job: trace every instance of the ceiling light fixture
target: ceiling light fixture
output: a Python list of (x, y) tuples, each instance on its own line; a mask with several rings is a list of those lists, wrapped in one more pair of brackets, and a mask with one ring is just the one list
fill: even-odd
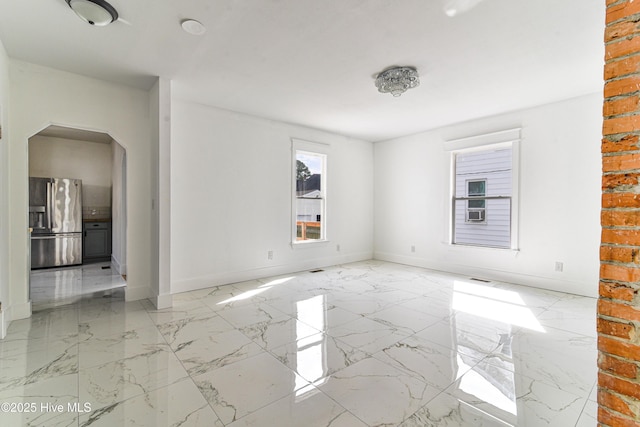
[(206, 32), (206, 28), (203, 24), (196, 20), (190, 19), (186, 19), (181, 22), (181, 25), (184, 31), (190, 34), (195, 35), (201, 35)]
[(105, 26), (118, 19), (118, 14), (115, 8), (107, 2), (103, 0), (66, 0), (70, 8), (83, 20), (91, 25), (100, 26)]
[(375, 81), (375, 85), (380, 93), (391, 93), (394, 97), (398, 97), (408, 89), (417, 87), (420, 83), (418, 74), (416, 69), (412, 67), (391, 67), (378, 74), (378, 75)]

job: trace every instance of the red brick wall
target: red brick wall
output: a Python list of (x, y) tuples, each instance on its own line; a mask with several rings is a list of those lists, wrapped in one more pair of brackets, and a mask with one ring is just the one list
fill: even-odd
[(637, 329), (640, 324), (640, 229), (640, 6), (640, 0), (605, 0), (607, 6), (605, 40), (604, 94), (602, 154), (603, 158), (602, 203), (601, 224), (602, 222), (600, 285), (598, 308), (598, 346), (599, 350), (598, 419), (600, 426), (619, 427), (640, 427), (640, 336)]

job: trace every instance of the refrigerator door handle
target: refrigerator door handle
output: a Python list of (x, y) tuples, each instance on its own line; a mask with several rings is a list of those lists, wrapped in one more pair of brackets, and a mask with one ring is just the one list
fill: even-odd
[(53, 214), (55, 200), (53, 196), (53, 182), (49, 181), (51, 182), (47, 182), (47, 228), (52, 231), (54, 226), (53, 223), (54, 219)]
[(53, 208), (52, 203), (52, 193), (51, 195), (52, 189), (52, 183), (47, 181), (46, 186), (46, 198), (47, 210), (46, 208), (47, 213), (46, 217), (47, 223), (47, 227), (48, 229), (52, 229), (52, 212)]

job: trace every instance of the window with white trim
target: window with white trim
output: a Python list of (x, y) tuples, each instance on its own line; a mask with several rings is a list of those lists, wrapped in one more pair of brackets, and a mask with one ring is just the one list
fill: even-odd
[(452, 243), (457, 244), (504, 248), (514, 248), (512, 236), (513, 200), (513, 153), (511, 144), (501, 145), (457, 151), (453, 153), (454, 159), (454, 186), (452, 222)]
[(484, 223), (486, 218), (486, 200), (482, 198), (486, 196), (486, 179), (482, 179), (480, 180), (467, 180), (466, 184), (468, 201), (467, 199), (466, 222), (479, 223)]
[(294, 141), (293, 157), (294, 163), (294, 187), (293, 202), (294, 210), (293, 214), (294, 224), (293, 243), (306, 243), (326, 240), (326, 184), (327, 156), (323, 149), (324, 145), (304, 142)]

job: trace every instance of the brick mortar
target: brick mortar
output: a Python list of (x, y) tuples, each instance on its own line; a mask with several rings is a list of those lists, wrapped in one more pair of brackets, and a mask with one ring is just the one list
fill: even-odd
[[(618, 43), (622, 43), (625, 39), (630, 40), (640, 37), (640, 34), (636, 34), (631, 37), (625, 36), (624, 38), (618, 39), (608, 42), (605, 46), (605, 65), (612, 64), (620, 60), (624, 60), (638, 56), (640, 54), (637, 52), (633, 52), (622, 55), (612, 56), (614, 57), (607, 58), (609, 52), (606, 50), (607, 46)], [(617, 76), (605, 80), (605, 83), (619, 79), (619, 78), (623, 76)]]
[[(640, 19), (640, 13), (636, 13), (636, 14), (625, 16), (617, 20), (609, 22), (605, 22), (607, 28), (608, 27), (614, 26), (623, 22), (638, 22)], [(627, 0), (623, 0), (619, 2), (608, 6), (607, 9), (617, 6), (619, 4), (627, 2), (625, 1)], [(608, 42), (605, 42), (605, 46), (612, 42), (612, 41)]]
[[(600, 279), (601, 282), (611, 284), (618, 284), (627, 286), (632, 285), (630, 286), (634, 288), (634, 290), (640, 290), (640, 281), (637, 285), (633, 286), (633, 284), (628, 282), (623, 282), (618, 280), (612, 279)], [(605, 297), (600, 297), (600, 299), (607, 300), (611, 298)], [(601, 264), (605, 264), (609, 262), (606, 261), (601, 261)]]
[[(621, 248), (636, 249), (640, 249), (638, 245), (625, 244), (621, 244), (609, 243), (604, 242), (600, 244), (600, 247), (608, 247)], [(635, 210), (640, 210), (640, 209), (632, 209)]]
[[(600, 264), (611, 263), (618, 265), (628, 266), (632, 265), (636, 266), (640, 266), (640, 262), (630, 261), (626, 262), (618, 259), (611, 259), (603, 256), (602, 252), (603, 248), (605, 251), (609, 249), (615, 252), (606, 252), (611, 255), (615, 255), (616, 250), (624, 252), (617, 254), (619, 255), (626, 255), (625, 251), (629, 251), (628, 254), (632, 259), (636, 258), (640, 259), (640, 251), (638, 247), (634, 245), (630, 245), (611, 243), (602, 243), (599, 248), (600, 256)], [(610, 283), (605, 280), (604, 279), (602, 283)]]
[[(618, 361), (628, 363), (637, 367), (640, 368), (640, 362), (636, 361), (631, 361), (620, 356), (603, 352), (603, 354), (610, 358), (614, 359)], [(633, 380), (632, 379), (634, 378), (623, 377), (629, 379)], [(613, 375), (618, 376), (620, 375), (613, 374)], [(605, 371), (608, 372), (610, 371)]]
[[(640, 268), (640, 264), (634, 263), (625, 263), (613, 261), (605, 260), (601, 260), (600, 263), (603, 264), (612, 265), (630, 268)], [(629, 283), (627, 282), (622, 282), (610, 279), (602, 279), (603, 282), (610, 283)], [(638, 282), (639, 284), (639, 288), (640, 286), (640, 282)]]
[[(631, 74), (627, 74), (618, 76), (614, 76), (604, 80), (603, 83), (605, 84), (623, 80), (628, 79), (633, 76), (637, 76), (636, 72)], [(617, 57), (606, 62), (605, 65), (610, 64), (630, 58), (637, 56), (640, 56), (640, 53), (637, 53), (633, 55), (629, 55), (622, 57)], [(602, 98), (606, 101), (618, 97), (624, 97), (628, 94), (620, 94), (618, 95), (614, 95), (607, 97)], [(640, 38), (640, 33), (639, 36)]]
[[(600, 260), (600, 264), (603, 265), (610, 265), (620, 267), (625, 267), (629, 268), (640, 269), (640, 267), (638, 264), (630, 263), (624, 263), (612, 261), (604, 260)], [(640, 288), (640, 281), (636, 282), (623, 282), (615, 280), (609, 279), (600, 279), (604, 281), (608, 280), (612, 282), (627, 283), (637, 283)], [(637, 248), (640, 246), (632, 246)], [(610, 244), (611, 246), (616, 245), (614, 244)]]
[[(614, 137), (631, 135), (631, 133), (627, 132), (618, 132), (620, 133), (610, 134), (604, 135), (605, 138), (609, 138)], [(637, 133), (633, 133), (633, 135), (637, 135)], [(606, 120), (611, 120), (609, 119), (608, 119)], [(613, 140), (612, 140), (610, 141), (615, 141)], [(640, 116), (640, 113), (639, 114)]]
[[(620, 318), (598, 313), (597, 315), (597, 319), (602, 319), (614, 322), (625, 324), (632, 325), (636, 327), (640, 326), (640, 321), (634, 321)], [(620, 356), (614, 355), (609, 353), (603, 352), (603, 353), (631, 363), (637, 364), (640, 368), (640, 361), (636, 361), (625, 359)], [(633, 341), (629, 339), (622, 338), (602, 333), (598, 333), (607, 337), (614, 338), (626, 342), (633, 343)], [(607, 298), (601, 298), (604, 300), (612, 302), (618, 303), (622, 300), (618, 300)], [(623, 301), (624, 304), (630, 304), (626, 301)], [(621, 323), (620, 320), (624, 320)]]
[[(605, 46), (613, 42), (619, 41), (631, 37), (636, 36), (640, 31), (640, 20), (627, 19), (622, 22), (615, 23), (611, 23), (606, 27), (605, 32)], [(628, 32), (620, 32), (619, 30), (624, 30), (627, 28), (620, 28), (625, 26), (627, 23), (630, 28)], [(614, 35), (620, 33), (617, 37)]]
[[(604, 116), (603, 114), (603, 120), (607, 120), (618, 119), (622, 118), (635, 116), (640, 115), (640, 112), (636, 111), (632, 113), (626, 113), (618, 115), (610, 116)], [(640, 96), (640, 91), (638, 92), (637, 92), (636, 96)]]
[[(621, 95), (616, 95), (604, 98), (603, 97), (604, 102), (613, 102), (625, 99), (630, 97), (634, 95), (624, 94), (619, 94)], [(635, 74), (627, 74), (629, 75), (618, 76), (615, 78), (608, 79), (603, 82), (606, 83), (613, 81), (626, 79)]]
[[(607, 3), (607, 8), (616, 6), (623, 3), (625, 3), (629, 0), (618, 0), (608, 4)], [(611, 25), (610, 23), (609, 25)]]
[[(608, 407), (600, 406), (598, 410), (598, 427), (606, 427), (610, 426), (615, 427), (632, 427), (626, 421), (634, 422), (633, 427), (640, 427), (640, 425), (634, 419), (627, 416), (621, 415), (614, 410)], [(602, 421), (603, 415), (600, 414), (608, 414), (608, 417), (616, 417), (612, 420), (616, 423), (614, 424), (604, 424)], [(625, 424), (620, 424), (618, 420), (622, 420)]]
[[(629, 409), (637, 414), (638, 412), (638, 401), (634, 399), (620, 393), (612, 389), (604, 388), (600, 389), (618, 398), (628, 405)], [(635, 420), (628, 415), (629, 414), (624, 414), (609, 406), (602, 405), (598, 398), (598, 404), (617, 417), (633, 421)], [(603, 424), (598, 424), (598, 426), (603, 426)], [(603, 372), (608, 372), (606, 371), (600, 371)]]
[[(604, 42), (605, 50), (608, 46), (623, 42), (632, 40), (637, 37), (640, 37), (640, 28), (637, 31), (630, 34), (626, 34), (620, 37), (614, 38), (610, 40)], [(640, 23), (640, 14), (636, 14), (636, 19), (626, 19), (623, 21), (616, 21), (616, 24), (612, 23), (607, 26), (615, 27), (618, 24), (625, 22), (637, 24)], [(639, 54), (638, 52), (634, 52), (623, 56), (618, 56), (614, 58), (606, 59), (605, 64), (613, 62), (617, 60), (635, 56)]]
[(632, 137), (636, 137), (640, 138), (640, 130), (636, 132), (634, 132), (624, 133), (624, 136), (617, 138), (621, 134), (603, 136), (601, 142), (608, 142), (617, 143), (621, 142), (625, 140), (625, 138)]
[[(618, 284), (624, 286), (634, 286), (632, 287), (640, 286), (640, 281), (626, 281), (622, 278), (603, 278), (601, 277), (600, 281), (610, 281), (608, 283), (613, 283)], [(626, 268), (632, 268), (636, 270), (640, 270), (640, 269), (637, 265), (630, 267), (618, 264), (613, 264), (605, 262), (601, 262), (601, 265), (609, 265), (617, 267)], [(625, 305), (630, 305), (631, 302), (625, 301)], [(601, 298), (605, 301), (609, 300), (606, 298)]]
[[(602, 173), (602, 177), (603, 176), (609, 177), (630, 175), (638, 174), (640, 170), (633, 170), (625, 171), (627, 170), (623, 171), (607, 171)], [(606, 209), (614, 209), (612, 208), (603, 208)], [(624, 192), (629, 192), (627, 191), (621, 191)], [(612, 190), (615, 192), (615, 189)], [(640, 150), (638, 153), (640, 154)], [(607, 190), (603, 190), (603, 192), (605, 191)]]
[[(621, 118), (628, 117), (636, 116), (640, 115), (640, 111), (635, 111), (631, 112), (620, 114), (613, 115), (609, 116), (604, 116), (603, 114), (603, 120), (608, 120)], [(640, 96), (640, 90), (638, 91), (633, 93), (632, 96)]]
[[(623, 137), (629, 135), (640, 135), (639, 133), (634, 133), (632, 134), (628, 132), (620, 132), (616, 133), (612, 133), (605, 135), (605, 138), (612, 138), (617, 137), (622, 135)], [(617, 141), (614, 139), (610, 139), (610, 141), (615, 142)], [(609, 120), (611, 119), (606, 119)]]
[[(640, 156), (640, 151), (638, 150), (631, 150), (629, 151), (624, 151), (608, 152), (602, 153), (603, 158), (604, 157), (612, 157), (630, 155), (635, 155)], [(622, 171), (617, 171), (620, 172), (624, 172)], [(640, 114), (635, 114), (638, 115)]]
[[(630, 378), (618, 375), (613, 372), (605, 370), (598, 368), (599, 373), (602, 373), (617, 379), (625, 381), (632, 383), (636, 383), (637, 379)], [(601, 351), (601, 353), (605, 354), (610, 357), (617, 357), (619, 360), (627, 362), (627, 359), (621, 358), (615, 355), (606, 353)], [(605, 387), (603, 388), (600, 389), (606, 390), (611, 393), (620, 394), (616, 391), (614, 389), (610, 389)], [(635, 398), (626, 395), (622, 395), (639, 403), (640, 403), (640, 400), (636, 400)], [(637, 363), (631, 362), (637, 365)]]
[[(601, 225), (602, 229), (609, 230), (631, 231), (640, 231), (640, 225), (632, 226), (616, 225), (612, 226), (606, 225)], [(610, 245), (615, 244), (614, 242), (601, 242), (601, 243)], [(640, 248), (640, 245), (636, 245), (632, 243), (627, 243), (627, 245), (634, 246)]]
[[(627, 154), (636, 153), (640, 153), (640, 146), (637, 147), (631, 151), (601, 151), (601, 154), (603, 158), (609, 155), (614, 153), (619, 152)], [(603, 171), (603, 174), (621, 174), (625, 173), (625, 171)]]
[[(632, 283), (626, 282), (622, 282), (618, 280), (610, 279), (600, 279), (599, 281), (606, 284), (618, 285), (628, 287), (636, 291), (640, 291), (640, 284), (636, 285)], [(602, 296), (599, 296), (599, 300), (600, 299), (607, 301), (616, 302), (620, 301), (626, 304), (634, 305), (634, 301), (638, 296), (634, 297), (634, 300), (629, 301)], [(601, 264), (608, 262), (606, 261), (601, 261)], [(640, 292), (637, 293), (640, 294)]]
[[(606, 102), (619, 100), (620, 98), (624, 98), (634, 96), (638, 96), (640, 93), (640, 88), (637, 90), (609, 96), (603, 96), (603, 101)], [(609, 83), (616, 81), (627, 79), (631, 76), (634, 76), (635, 74), (627, 75), (615, 79), (607, 80), (604, 84)]]

